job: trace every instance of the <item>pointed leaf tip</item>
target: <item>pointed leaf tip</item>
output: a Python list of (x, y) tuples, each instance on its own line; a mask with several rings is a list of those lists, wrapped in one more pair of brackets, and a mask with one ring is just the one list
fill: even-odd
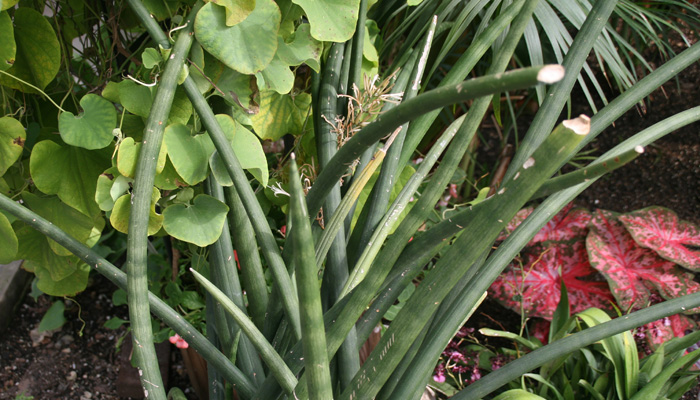
[(552, 84), (560, 81), (564, 77), (565, 73), (565, 69), (562, 65), (555, 64), (545, 66), (537, 73), (537, 80), (542, 83), (548, 84)]

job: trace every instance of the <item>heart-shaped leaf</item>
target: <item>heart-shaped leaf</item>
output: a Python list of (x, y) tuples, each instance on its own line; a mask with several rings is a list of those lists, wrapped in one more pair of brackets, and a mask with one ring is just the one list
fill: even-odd
[(154, 48), (147, 48), (143, 51), (142, 56), (143, 65), (145, 68), (150, 70), (163, 61), (160, 53)]
[(293, 0), (294, 3), (299, 5), (305, 11), (311, 26), (311, 35), (319, 41), (344, 42), (350, 39), (354, 33), (357, 23), (360, 0)]
[(264, 90), (273, 90), (281, 94), (289, 93), (292, 90), (294, 82), (294, 75), (287, 64), (279, 59), (276, 55), (263, 71), (256, 73), (257, 83), (258, 87)]
[[(131, 206), (131, 194), (127, 193), (118, 198), (114, 205), (110, 218), (110, 222), (115, 229), (123, 233), (128, 234), (128, 229)], [(159, 231), (162, 226), (163, 220), (163, 215), (157, 214), (155, 208), (157, 202), (161, 197), (158, 189), (153, 188), (148, 225), (148, 235), (153, 235)]]
[(70, 112), (61, 113), (59, 117), (59, 131), (64, 142), (70, 145), (81, 147), (92, 150), (106, 147), (113, 141), (114, 137), (112, 132), (117, 124), (117, 116), (115, 108), (110, 102), (99, 96), (94, 94), (87, 94), (80, 101), (80, 105), (83, 109), (83, 113), (77, 116)]
[(700, 289), (700, 284), (694, 282), (692, 274), (685, 272), (671, 262), (662, 259), (653, 251), (645, 248), (639, 247), (618, 219), (616, 214), (605, 210), (597, 210), (590, 222), (589, 227), (590, 231), (586, 240), (586, 244), (591, 265), (606, 277), (617, 302), (624, 311), (635, 308), (643, 308), (649, 305), (650, 290), (655, 290), (664, 298), (669, 299), (696, 292)]
[(260, 108), (258, 113), (250, 117), (255, 133), (263, 140), (267, 139), (275, 141), (293, 130), (295, 126), (293, 117), (297, 110), (293, 100), (289, 95), (282, 95), (274, 91), (260, 91)]
[(164, 135), (164, 141), (166, 145), (168, 156), (177, 172), (184, 180), (187, 184), (192, 185), (196, 184), (204, 180), (208, 173), (208, 161), (215, 148), (208, 134), (203, 134), (192, 136), (189, 127), (181, 124), (175, 124), (166, 127)]
[(15, 61), (16, 53), (16, 46), (12, 22), (7, 12), (0, 12), (0, 35), (3, 39), (0, 43), (0, 71), (4, 71), (12, 67)]
[(55, 263), (49, 267), (45, 264), (41, 264), (35, 261), (27, 260), (23, 265), (25, 269), (32, 269), (37, 278), (37, 288), (48, 295), (60, 297), (71, 296), (83, 291), (87, 286), (90, 269), (88, 265), (81, 261), (74, 255), (69, 257), (60, 257), (62, 262), (74, 266), (72, 272), (61, 279), (55, 281), (52, 277), (52, 272), (56, 265)]
[[(263, 186), (267, 186), (268, 178), (268, 167), (266, 157), (259, 139), (250, 131), (227, 115), (216, 115), (217, 120), (225, 132), (234, 132), (233, 137), (230, 141), (235, 154), (239, 161), (242, 168), (248, 170)], [(215, 150), (210, 159), (210, 165), (213, 174), (218, 183), (223, 186), (231, 186), (233, 183), (223, 162)]]
[(170, 205), (163, 212), (163, 226), (166, 232), (177, 239), (203, 247), (213, 244), (218, 239), (221, 234), (228, 209), (226, 205), (215, 198), (207, 195), (202, 194), (195, 197), (191, 206), (187, 206), (183, 203)]
[(206, 4), (197, 14), (194, 28), (198, 42), (210, 53), (229, 67), (244, 74), (254, 74), (262, 70), (269, 64), (276, 52), (278, 43), (277, 38), (281, 17), (280, 10), (273, 0), (257, 0), (254, 9), (242, 22), (230, 27), (226, 23), (226, 9), (211, 3)]
[[(133, 138), (127, 137), (120, 144), (117, 156), (117, 166), (120, 174), (130, 178), (134, 178), (135, 174), (138, 157), (140, 153), (141, 143), (136, 143)], [(167, 151), (165, 144), (161, 146), (156, 166), (156, 172), (159, 173), (164, 169), (166, 161)]]
[(66, 204), (89, 216), (97, 216), (101, 211), (95, 201), (95, 194), (98, 176), (111, 164), (110, 160), (111, 150), (88, 150), (71, 146), (62, 146), (50, 140), (44, 140), (34, 145), (30, 158), (30, 171), (33, 180), (38, 189), (47, 194), (56, 194)]
[(148, 118), (152, 104), (152, 96), (150, 88), (138, 84), (129, 80), (124, 80), (118, 84), (119, 94), (119, 100), (126, 110), (133, 114), (137, 115), (144, 118)]
[(553, 243), (539, 254), (527, 255), (527, 264), (512, 263), (507, 272), (499, 276), (489, 290), (496, 299), (510, 309), (531, 317), (552, 318), (560, 299), (562, 279), (566, 287), (573, 314), (592, 307), (610, 310), (612, 297), (606, 283), (591, 279), (597, 273), (589, 264), (583, 240), (570, 245)]
[[(92, 219), (62, 202), (55, 196), (41, 198), (29, 192), (25, 192), (21, 195), (23, 200), (29, 208), (42, 217), (46, 219), (75, 239), (85, 244), (91, 239), (94, 223)], [(54, 241), (47, 238), (51, 249), (57, 254), (61, 256), (70, 256), (72, 253)]]
[(226, 12), (226, 25), (231, 26), (238, 24), (247, 18), (254, 9), (256, 4), (256, 0), (212, 0), (212, 3), (214, 3), (224, 7)]
[(320, 73), (320, 58), (323, 48), (323, 44), (319, 41), (313, 38), (310, 33), (310, 24), (302, 23), (292, 35), (285, 39), (280, 36), (278, 38), (278, 48), (277, 55), (282, 61), (288, 65), (295, 66), (305, 63), (315, 71)]
[(4, 175), (4, 174), (11, 165), (15, 163), (22, 153), (26, 137), (26, 133), (24, 128), (20, 122), (10, 117), (2, 117), (0, 120), (0, 176)]
[(6, 264), (11, 262), (17, 258), (18, 244), (18, 240), (10, 222), (4, 214), (0, 212), (0, 243), (4, 243), (0, 248), (0, 264)]
[[(532, 246), (538, 243), (553, 241), (568, 241), (581, 239), (585, 238), (588, 232), (587, 226), (591, 218), (590, 212), (582, 208), (573, 208), (573, 203), (570, 203), (552, 218), (531, 240), (527, 246)], [(510, 232), (514, 231), (534, 210), (532, 206), (519, 211), (516, 215), (506, 227), (499, 240), (504, 240)]]
[[(55, 77), (60, 67), (61, 55), (59, 43), (55, 33), (47, 19), (40, 13), (32, 8), (20, 7), (14, 12), (14, 36), (16, 44), (16, 56), (13, 64), (6, 72), (43, 90)], [(0, 84), (11, 88), (18, 89), (26, 93), (36, 93), (36, 90), (11, 77), (2, 74), (0, 78)], [(8, 39), (2, 36), (2, 42)]]
[(700, 229), (692, 223), (681, 221), (673, 211), (662, 207), (654, 206), (619, 216), (618, 218), (639, 245), (656, 251), (661, 257), (687, 268), (695, 270), (700, 269)]

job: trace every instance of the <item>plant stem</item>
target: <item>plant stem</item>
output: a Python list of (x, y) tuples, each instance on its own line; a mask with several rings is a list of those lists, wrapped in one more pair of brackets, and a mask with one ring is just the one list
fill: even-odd
[(183, 29), (178, 38), (168, 61), (156, 94), (147, 123), (136, 169), (132, 195), (132, 203), (129, 221), (129, 233), (127, 241), (127, 266), (129, 311), (136, 364), (142, 372), (140, 378), (146, 397), (158, 400), (166, 400), (166, 395), (155, 351), (148, 298), (147, 256), (148, 226), (149, 214), (157, 161), (165, 128), (177, 85), (177, 77), (182, 68), (186, 56), (193, 41), (192, 29), (196, 12), (202, 5), (200, 1), (187, 18), (187, 28)]
[[(221, 373), (228, 381), (232, 382), (243, 397), (249, 399), (253, 397), (255, 388), (249, 379), (239, 370), (195, 328), (158, 297), (149, 291), (147, 300), (150, 306), (151, 311), (184, 339)], [(0, 208), (10, 213), (25, 223), (63, 246), (123, 290), (127, 289), (127, 275), (98, 254), (67, 234), (55, 225), (4, 195), (0, 193)]]

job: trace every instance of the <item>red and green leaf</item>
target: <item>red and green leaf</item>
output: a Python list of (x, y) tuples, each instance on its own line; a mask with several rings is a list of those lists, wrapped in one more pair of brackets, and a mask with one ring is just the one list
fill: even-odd
[(666, 208), (654, 206), (619, 216), (618, 218), (639, 245), (656, 251), (661, 257), (687, 268), (695, 270), (700, 269), (700, 229), (692, 223), (680, 220), (674, 212)]
[(518, 264), (512, 264), (509, 270), (498, 278), (492, 285), (490, 290), (493, 296), (506, 307), (530, 317), (552, 318), (560, 299), (560, 288), (562, 279), (566, 286), (573, 314), (592, 307), (610, 310), (613, 298), (606, 283), (596, 280), (597, 272), (589, 265), (583, 240), (572, 245), (553, 243), (545, 247), (541, 254), (526, 256), (527, 262), (523, 268)]
[(671, 262), (661, 258), (653, 251), (645, 248), (639, 247), (618, 219), (616, 214), (608, 211), (598, 210), (591, 220), (589, 227), (590, 231), (586, 241), (589, 259), (592, 266), (605, 276), (616, 300), (623, 310), (636, 309), (648, 306), (650, 293), (656, 291), (667, 300), (700, 290), (700, 285), (693, 281), (693, 275), (685, 272)]
[[(573, 203), (570, 203), (553, 217), (533, 238), (527, 245), (532, 246), (538, 243), (542, 243), (552, 241), (569, 241), (584, 238), (587, 233), (587, 226), (591, 216), (588, 210), (581, 208), (573, 208)], [(505, 233), (499, 239), (503, 240), (509, 233), (513, 231), (531, 214), (534, 209), (533, 206), (520, 210), (505, 228)]]
[(685, 336), (687, 331), (692, 331), (696, 329), (697, 325), (692, 319), (684, 315), (677, 314), (644, 325), (641, 330), (645, 335), (646, 340), (652, 350), (656, 349), (662, 344), (676, 337), (681, 337)]

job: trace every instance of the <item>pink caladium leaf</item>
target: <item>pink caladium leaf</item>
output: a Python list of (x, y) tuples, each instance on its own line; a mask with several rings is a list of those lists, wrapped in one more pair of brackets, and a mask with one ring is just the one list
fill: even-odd
[(526, 255), (527, 263), (523, 266), (515, 263), (493, 283), (490, 289), (491, 294), (506, 307), (530, 317), (539, 317), (551, 320), (559, 302), (562, 279), (566, 286), (572, 313), (580, 312), (591, 307), (596, 307), (611, 311), (612, 296), (605, 281), (596, 281), (597, 272), (588, 263), (584, 241), (579, 241), (571, 244), (552, 243), (544, 247), (542, 253)]
[(697, 325), (692, 319), (684, 315), (677, 314), (644, 325), (640, 328), (640, 332), (643, 333), (647, 343), (652, 350), (656, 350), (660, 345), (676, 337), (684, 337), (688, 331), (692, 331), (696, 329)]
[(692, 223), (680, 220), (674, 212), (666, 208), (654, 206), (619, 216), (618, 218), (639, 245), (654, 250), (662, 257), (689, 269), (700, 270), (700, 229)]
[[(642, 308), (648, 306), (650, 293), (657, 291), (664, 299), (669, 299), (700, 290), (700, 285), (693, 281), (693, 275), (685, 272), (671, 262), (661, 258), (654, 252), (648, 249), (639, 247), (617, 218), (617, 214), (599, 209), (591, 220), (586, 245), (591, 265), (606, 277), (617, 302), (624, 311)], [(691, 310), (696, 313), (700, 310)]]
[[(573, 208), (573, 203), (570, 203), (558, 213), (538, 232), (528, 244), (529, 246), (550, 241), (567, 241), (580, 239), (585, 237), (587, 233), (587, 226), (591, 216), (587, 209), (579, 208)], [(499, 239), (503, 240), (513, 231), (534, 211), (533, 207), (521, 209), (507, 225), (504, 232)]]

